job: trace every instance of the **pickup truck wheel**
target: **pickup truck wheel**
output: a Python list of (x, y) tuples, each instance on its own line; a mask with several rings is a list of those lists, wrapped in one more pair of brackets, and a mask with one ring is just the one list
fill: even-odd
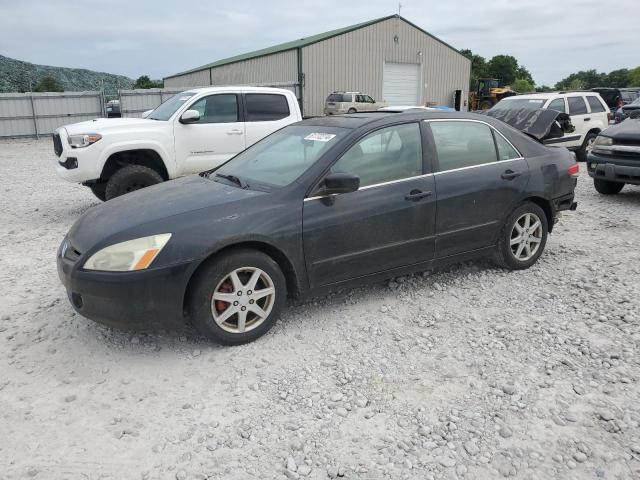
[(197, 273), (188, 292), (187, 303), (189, 317), (194, 327), (205, 336), (223, 345), (239, 345), (252, 341), (265, 334), (275, 323), (286, 300), (286, 281), (277, 263), (262, 252), (244, 249), (224, 254)]
[(597, 192), (604, 195), (610, 195), (617, 194), (621, 191), (624, 186), (624, 183), (607, 181), (599, 179), (594, 179), (594, 186)]
[(101, 183), (96, 183), (88, 185), (92, 192), (99, 200), (104, 201), (106, 200), (106, 183), (104, 182), (99, 182)]
[(525, 202), (514, 210), (505, 222), (501, 231), (496, 254), (497, 263), (501, 266), (510, 270), (527, 269), (537, 261), (545, 248), (548, 231), (547, 217), (541, 207), (531, 202)]
[(578, 161), (582, 162), (586, 162), (587, 160), (588, 153), (592, 150), (594, 142), (597, 137), (597, 133), (589, 132), (586, 136), (581, 147), (576, 151), (576, 157)]
[(158, 172), (150, 168), (140, 165), (127, 165), (114, 173), (109, 179), (106, 184), (105, 199), (108, 200), (130, 192), (162, 182), (163, 180)]

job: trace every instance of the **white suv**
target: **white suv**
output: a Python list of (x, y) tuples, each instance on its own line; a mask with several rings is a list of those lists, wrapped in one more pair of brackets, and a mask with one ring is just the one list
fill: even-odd
[(146, 113), (145, 118), (95, 119), (58, 128), (53, 136), (57, 172), (62, 179), (87, 185), (100, 200), (108, 200), (128, 192), (167, 180), (217, 167), (235, 155), (276, 130), (302, 119), (298, 102), (293, 92), (282, 89), (254, 87), (209, 87), (185, 91), (171, 98), (154, 110)]
[(492, 110), (538, 109), (539, 108), (556, 110), (570, 115), (571, 121), (575, 128), (574, 132), (563, 137), (545, 141), (547, 145), (551, 144), (565, 147), (576, 152), (576, 156), (579, 161), (586, 161), (587, 152), (591, 150), (598, 133), (608, 127), (610, 115), (610, 110), (600, 95), (594, 92), (587, 92), (577, 91), (575, 92), (560, 92), (520, 95), (504, 98), (494, 106)]

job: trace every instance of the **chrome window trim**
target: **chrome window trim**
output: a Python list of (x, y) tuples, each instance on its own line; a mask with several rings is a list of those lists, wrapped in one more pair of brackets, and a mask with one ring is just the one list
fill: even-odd
[[(473, 119), (426, 119), (422, 121), (427, 123), (436, 122), (471, 122), (483, 124), (489, 127), (493, 131), (499, 135), (510, 145), (519, 156), (519, 157), (511, 159), (505, 160), (497, 160), (494, 162), (490, 162), (466, 167), (462, 167), (457, 169), (446, 170), (435, 172), (436, 174), (441, 173), (460, 170), (498, 163), (501, 163), (509, 161), (521, 160), (525, 158), (522, 154), (500, 131), (490, 124), (481, 120)], [(498, 154), (497, 149), (496, 145), (496, 154)]]
[[(416, 176), (408, 177), (403, 178), (375, 184), (367, 185), (359, 188), (355, 192), (388, 185), (417, 179), (422, 178), (426, 178), (434, 175), (433, 173), (429, 173)], [(314, 200), (326, 198), (337, 195), (339, 194), (326, 194), (324, 195), (319, 195), (311, 197), (304, 198), (303, 202)]]
[(524, 159), (524, 157), (515, 158), (506, 160), (491, 162), (463, 167), (436, 172), (432, 175), (439, 175), (471, 169), (488, 166), (491, 166), (499, 164), (504, 164), (508, 162), (519, 161)]

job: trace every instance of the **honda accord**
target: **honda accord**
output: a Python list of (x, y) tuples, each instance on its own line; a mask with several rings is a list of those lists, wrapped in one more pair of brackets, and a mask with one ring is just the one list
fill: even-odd
[(527, 269), (539, 259), (559, 212), (575, 208), (574, 192), (578, 170), (573, 154), (562, 148), (550, 148), (494, 118), (474, 114), (415, 110), (407, 113), (374, 113), (309, 119), (282, 128), (233, 158), (218, 169), (140, 190), (92, 208), (75, 222), (60, 246), (57, 257), (59, 275), (74, 308), (85, 317), (117, 327), (191, 322), (203, 335), (224, 344), (243, 344), (262, 336), (273, 326), (288, 298), (303, 299), (337, 289), (488, 255), (507, 269)]

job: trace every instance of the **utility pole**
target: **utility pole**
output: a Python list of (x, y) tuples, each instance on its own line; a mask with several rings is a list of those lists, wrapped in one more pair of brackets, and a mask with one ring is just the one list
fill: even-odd
[(398, 6), (398, 14), (399, 16), (401, 15), (401, 11), (402, 5), (399, 1)]

